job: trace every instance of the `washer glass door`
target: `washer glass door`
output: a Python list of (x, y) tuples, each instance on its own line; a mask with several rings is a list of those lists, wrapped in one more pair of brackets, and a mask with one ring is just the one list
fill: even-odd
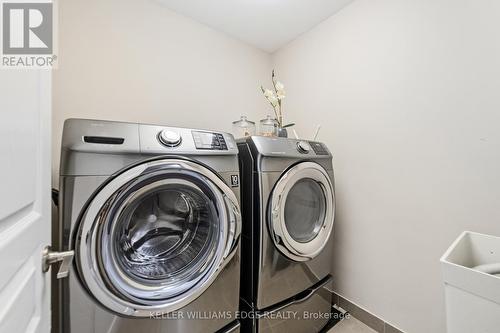
[(161, 160), (143, 164), (128, 170), (108, 182), (94, 197), (81, 221), (76, 249), (79, 272), (90, 293), (109, 309), (122, 314), (136, 316), (149, 316), (151, 311), (175, 311), (198, 297), (212, 282), (234, 252), (240, 228), (238, 205), (234, 194), (225, 183), (209, 170), (195, 163), (181, 160)]
[(196, 186), (180, 180), (155, 182), (130, 198), (114, 221), (109, 236), (105, 241), (110, 243), (103, 249), (109, 256), (130, 279), (144, 282), (169, 280), (173, 281), (181, 279), (182, 274), (191, 275), (195, 273), (196, 266), (206, 260), (199, 260), (197, 256), (206, 256), (212, 254), (217, 247), (219, 236), (219, 226), (216, 209), (212, 199)]
[(273, 241), (280, 251), (292, 260), (305, 261), (313, 258), (319, 254), (328, 241), (333, 228), (334, 212), (334, 194), (333, 185), (327, 172), (320, 165), (310, 162), (302, 162), (287, 170), (277, 183), (272, 193), (270, 205), (271, 212), (270, 221)]

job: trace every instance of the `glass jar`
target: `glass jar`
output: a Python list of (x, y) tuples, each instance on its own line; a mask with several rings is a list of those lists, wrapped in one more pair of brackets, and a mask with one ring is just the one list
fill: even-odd
[(242, 138), (254, 135), (256, 130), (255, 127), (255, 123), (251, 121), (247, 120), (247, 116), (241, 116), (240, 120), (236, 121), (233, 122), (232, 130), (235, 138)]
[(260, 120), (260, 124), (259, 128), (260, 132), (260, 135), (265, 136), (271, 137), (272, 136), (277, 136), (278, 123), (275, 119), (268, 115), (265, 119)]

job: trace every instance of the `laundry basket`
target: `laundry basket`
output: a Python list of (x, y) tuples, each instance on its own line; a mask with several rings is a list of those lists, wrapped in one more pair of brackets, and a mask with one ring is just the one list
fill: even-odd
[(447, 333), (500, 333), (500, 276), (493, 273), (500, 273), (500, 237), (486, 235), (467, 231), (462, 233), (446, 252), (441, 259), (445, 289), (447, 324)]

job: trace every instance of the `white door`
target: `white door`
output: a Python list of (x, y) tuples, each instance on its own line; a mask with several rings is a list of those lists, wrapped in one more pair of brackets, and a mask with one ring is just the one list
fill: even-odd
[(51, 107), (50, 103), (51, 93), (51, 71), (33, 70), (0, 70), (0, 262), (2, 266), (0, 270), (0, 332), (33, 332), (48, 333), (50, 329), (50, 274), (42, 273), (42, 252), (45, 246), (50, 244), (51, 231), (50, 210), (50, 142)]

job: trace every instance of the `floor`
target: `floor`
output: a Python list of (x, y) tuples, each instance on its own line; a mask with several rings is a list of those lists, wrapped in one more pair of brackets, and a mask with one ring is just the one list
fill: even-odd
[(376, 331), (372, 329), (353, 317), (348, 317), (333, 327), (328, 333), (376, 333)]

